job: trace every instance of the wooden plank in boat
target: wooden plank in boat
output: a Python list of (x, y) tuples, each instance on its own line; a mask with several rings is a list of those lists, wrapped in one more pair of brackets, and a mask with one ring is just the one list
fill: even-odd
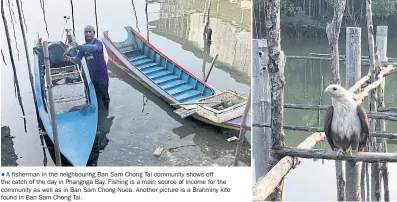
[(64, 72), (72, 72), (77, 70), (77, 69), (76, 65), (70, 65), (72, 66), (68, 66), (57, 68), (49, 68), (51, 69), (51, 73), (52, 75), (57, 74)]
[(52, 80), (60, 80), (65, 78), (69, 78), (74, 79), (80, 78), (80, 73), (77, 71), (73, 71), (75, 72), (63, 73), (52, 75), (51, 76)]
[(195, 107), (194, 109), (190, 109), (180, 108), (175, 110), (174, 109), (174, 113), (178, 114), (178, 115), (182, 117), (180, 118), (185, 118), (190, 116), (196, 113)]

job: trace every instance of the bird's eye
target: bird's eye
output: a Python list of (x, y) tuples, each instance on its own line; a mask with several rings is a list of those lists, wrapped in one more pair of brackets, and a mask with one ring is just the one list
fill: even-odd
[(335, 87), (333, 87), (333, 90), (336, 91), (338, 89)]

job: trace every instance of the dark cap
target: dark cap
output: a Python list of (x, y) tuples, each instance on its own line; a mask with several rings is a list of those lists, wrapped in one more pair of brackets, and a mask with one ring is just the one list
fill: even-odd
[(84, 32), (88, 31), (92, 31), (95, 32), (95, 28), (93, 26), (89, 25), (88, 25), (84, 28)]

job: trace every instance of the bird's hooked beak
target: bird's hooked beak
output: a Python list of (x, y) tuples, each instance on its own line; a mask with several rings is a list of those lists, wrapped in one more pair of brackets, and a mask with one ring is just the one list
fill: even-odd
[(324, 91), (324, 94), (329, 93), (330, 93), (330, 90), (328, 86)]

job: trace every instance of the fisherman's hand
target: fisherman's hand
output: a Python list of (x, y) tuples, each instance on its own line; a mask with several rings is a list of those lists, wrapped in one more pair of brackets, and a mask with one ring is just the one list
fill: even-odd
[(64, 58), (65, 61), (71, 61), (72, 59), (73, 58), (67, 55), (65, 55)]

